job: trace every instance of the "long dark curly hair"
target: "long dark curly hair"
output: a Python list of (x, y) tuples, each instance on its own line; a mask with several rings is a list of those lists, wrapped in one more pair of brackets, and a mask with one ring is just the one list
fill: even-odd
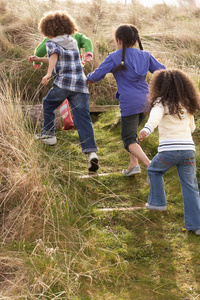
[(143, 48), (137, 27), (131, 24), (123, 24), (125, 25), (120, 25), (117, 29), (115, 33), (115, 39), (118, 40), (122, 41), (122, 57), (121, 64), (115, 67), (114, 71), (113, 69), (113, 73), (114, 73), (121, 70), (126, 70), (125, 60), (125, 56), (126, 48), (133, 46), (138, 42), (138, 43), (140, 50), (143, 50)]
[(152, 108), (158, 100), (161, 103), (165, 106), (168, 106), (169, 114), (176, 114), (181, 119), (181, 108), (185, 108), (190, 114), (195, 115), (196, 111), (200, 109), (200, 100), (199, 91), (193, 80), (184, 72), (178, 69), (167, 69), (163, 70), (159, 70), (154, 73), (151, 80), (150, 84), (150, 88), (149, 99)]

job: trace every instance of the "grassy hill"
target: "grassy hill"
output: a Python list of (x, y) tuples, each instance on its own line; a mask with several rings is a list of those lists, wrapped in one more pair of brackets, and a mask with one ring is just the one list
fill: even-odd
[[(77, 5), (70, 1), (59, 3), (17, 0), (8, 2), (0, 0), (0, 58), (0, 97), (1, 101), (0, 112), (1, 117), (0, 128), (0, 235), (0, 299), (40, 299), (121, 300), (200, 299), (200, 241), (198, 237), (184, 229), (183, 205), (180, 186), (175, 168), (171, 170), (165, 177), (168, 210), (164, 212), (151, 212), (144, 209), (149, 190), (146, 171), (142, 166), (142, 174), (131, 178), (126, 178), (121, 175), (121, 170), (127, 167), (129, 158), (122, 144), (120, 134), (120, 114), (117, 106), (115, 111), (102, 114), (94, 123), (95, 136), (99, 150), (100, 172), (108, 175), (85, 178), (87, 174), (87, 159), (81, 152), (78, 139), (77, 131), (57, 131), (58, 143), (53, 148), (34, 141), (34, 135), (38, 129), (32, 126), (21, 111), (21, 103), (39, 103), (49, 87), (42, 87), (40, 83), (45, 67), (35, 72), (27, 59), (42, 38), (37, 31), (37, 24), (44, 11), (53, 9), (66, 8), (77, 20), (80, 30), (92, 39), (94, 46), (94, 59), (92, 64), (86, 66), (86, 73), (97, 67), (107, 54), (115, 49), (113, 34), (118, 24), (130, 22), (139, 26), (145, 50), (160, 58), (167, 67), (178, 67), (186, 71), (199, 85), (199, 8), (183, 6), (179, 8), (157, 5), (152, 8), (145, 8), (136, 2), (131, 5), (109, 4), (105, 1), (91, 1), (90, 5), (83, 2)], [(116, 87), (113, 77), (107, 76), (103, 81), (91, 87), (91, 104), (117, 104), (114, 98)], [(157, 151), (158, 135), (155, 131), (151, 137), (141, 144), (145, 152), (151, 159)], [(198, 182), (200, 178), (199, 167), (200, 163), (199, 116), (197, 114), (194, 138), (196, 144), (197, 172)]]

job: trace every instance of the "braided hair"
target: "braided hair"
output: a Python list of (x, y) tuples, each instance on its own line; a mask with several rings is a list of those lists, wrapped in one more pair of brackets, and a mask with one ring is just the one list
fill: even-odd
[(122, 41), (122, 57), (121, 64), (117, 66), (114, 68), (113, 73), (114, 73), (121, 70), (126, 70), (125, 59), (126, 48), (130, 47), (135, 45), (136, 42), (138, 42), (140, 50), (143, 50), (143, 48), (139, 34), (137, 27), (133, 25), (129, 24), (125, 24), (118, 27), (115, 33), (115, 39), (118, 40)]

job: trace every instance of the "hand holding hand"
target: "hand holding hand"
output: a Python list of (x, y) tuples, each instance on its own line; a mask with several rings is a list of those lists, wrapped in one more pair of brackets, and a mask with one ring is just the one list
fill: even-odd
[(86, 63), (92, 61), (93, 59), (91, 55), (89, 55), (85, 57), (83, 61)]
[(141, 141), (147, 137), (147, 132), (143, 130), (142, 129), (139, 133), (139, 140)]
[(84, 61), (84, 64), (93, 60), (93, 56), (91, 52), (86, 52), (84, 56), (83, 63)]

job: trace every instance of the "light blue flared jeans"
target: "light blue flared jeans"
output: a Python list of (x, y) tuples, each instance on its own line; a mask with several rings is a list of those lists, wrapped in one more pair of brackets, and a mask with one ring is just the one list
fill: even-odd
[(184, 207), (184, 211), (185, 225), (187, 230), (200, 230), (200, 202), (198, 185), (196, 175), (196, 162), (195, 155), (194, 151), (190, 150), (179, 150), (175, 151), (167, 151), (158, 153), (153, 159), (148, 169), (148, 173), (151, 185), (148, 200), (148, 204), (155, 206), (166, 206), (166, 200), (164, 186), (163, 176), (171, 167), (176, 166), (179, 178), (181, 185)]

